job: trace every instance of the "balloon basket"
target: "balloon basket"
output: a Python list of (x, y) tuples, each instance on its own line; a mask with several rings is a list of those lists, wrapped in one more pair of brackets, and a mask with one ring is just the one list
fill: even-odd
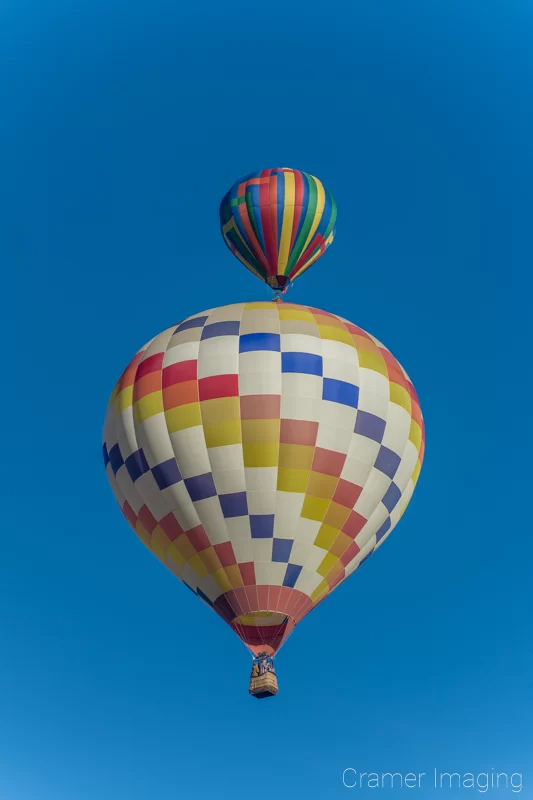
[(273, 658), (266, 653), (261, 653), (253, 659), (252, 671), (250, 680), (249, 693), (258, 699), (274, 696), (278, 693), (278, 685), (275, 671)]
[(278, 691), (277, 679), (275, 675), (267, 675), (269, 674), (259, 677), (252, 677), (250, 680), (250, 685), (249, 690), (250, 694), (258, 699), (262, 699), (268, 697), (275, 696)]

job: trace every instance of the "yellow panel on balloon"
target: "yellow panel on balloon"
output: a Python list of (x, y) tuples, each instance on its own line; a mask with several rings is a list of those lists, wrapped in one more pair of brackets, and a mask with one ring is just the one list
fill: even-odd
[(187, 404), (170, 409), (165, 412), (165, 418), (169, 434), (189, 428), (201, 425), (202, 421), (199, 402)]
[(309, 322), (316, 324), (315, 318), (311, 312), (300, 310), (285, 308), (282, 306), (278, 306), (278, 309), (280, 320), (284, 320), (303, 321)]
[(231, 591), (233, 587), (224, 569), (220, 568), (213, 573), (214, 578), (222, 592), (227, 593), (225, 592)]
[(354, 347), (353, 336), (345, 329), (343, 329), (326, 325), (319, 325), (320, 335), (322, 339), (335, 341), (347, 344), (352, 347)]
[(187, 561), (195, 571), (199, 577), (205, 577), (209, 574), (209, 570), (202, 560), (198, 554), (197, 554)]
[(245, 468), (262, 467), (272, 467), (277, 466), (278, 462), (279, 445), (277, 441), (273, 443), (262, 443), (258, 444), (246, 443), (243, 444), (243, 450), (244, 464)]
[(392, 382), (390, 384), (390, 401), (402, 407), (410, 413), (411, 413), (411, 398), (407, 390), (402, 386), (396, 383)]
[(241, 431), (241, 425), (240, 420), (233, 420), (212, 424), (204, 424), (204, 430), (205, 440), (207, 448), (212, 448), (230, 445), (238, 444), (242, 442)]
[(327, 553), (320, 565), (316, 570), (319, 575), (326, 577), (333, 567), (337, 564), (338, 560), (337, 556), (330, 553)]
[(319, 547), (325, 550), (329, 551), (336, 539), (339, 533), (338, 529), (325, 524), (322, 524), (314, 541), (315, 546)]
[(409, 435), (409, 439), (416, 447), (419, 451), (421, 446), (422, 440), (422, 432), (420, 427), (416, 421), (412, 418), (410, 431)]
[(344, 566), (342, 562), (338, 559), (328, 571), (325, 576), (328, 582), (330, 583), (344, 570)]
[(216, 571), (221, 568), (220, 561), (213, 547), (209, 547), (199, 553), (199, 557), (203, 562), (210, 573), (214, 573)]
[(279, 466), (283, 468), (294, 469), (302, 469), (309, 470), (312, 464), (315, 452), (315, 447), (310, 445), (301, 445), (281, 443), (279, 454)]
[(305, 493), (307, 488), (310, 472), (310, 470), (298, 469), (290, 469), (278, 468), (278, 475), (277, 490), (286, 492)]
[(272, 310), (273, 306), (271, 301), (259, 301), (255, 302), (245, 303), (244, 312), (262, 309)]
[(234, 589), (243, 587), (243, 582), (241, 573), (239, 568), (236, 564), (225, 567), (225, 571), (227, 575), (230, 582), (232, 588)]
[(175, 540), (174, 544), (186, 561), (192, 558), (196, 553), (195, 549), (186, 535), (182, 534)]
[(385, 361), (383, 359), (377, 352), (372, 352), (365, 349), (360, 349), (357, 347), (358, 352), (359, 366), (362, 368), (367, 368), (378, 372), (388, 378), (388, 372)]
[(186, 560), (180, 552), (174, 541), (170, 546), (167, 552), (167, 557), (169, 557), (176, 563), (179, 568), (183, 567), (186, 562)]
[(151, 547), (154, 553), (163, 561), (171, 543), (171, 541), (160, 526), (157, 524), (152, 532), (151, 541)]
[(134, 405), (134, 418), (136, 423), (138, 424), (155, 415), (164, 411), (162, 393), (160, 390), (146, 395), (138, 400)]
[(316, 604), (320, 600), (328, 593), (329, 587), (328, 583), (323, 579), (320, 583), (310, 595), (311, 600)]
[(201, 414), (203, 426), (231, 420), (240, 420), (240, 397), (228, 397), (226, 398), (218, 398), (201, 401)]
[(330, 501), (326, 499), (315, 497), (309, 495), (305, 498), (301, 514), (302, 518), (318, 521), (323, 521)]
[(126, 387), (121, 391), (117, 394), (115, 404), (115, 413), (119, 413), (127, 408), (131, 407), (133, 403), (133, 385)]
[(249, 444), (270, 443), (279, 442), (280, 428), (280, 419), (260, 419), (258, 420), (242, 420), (242, 438), (244, 443)]

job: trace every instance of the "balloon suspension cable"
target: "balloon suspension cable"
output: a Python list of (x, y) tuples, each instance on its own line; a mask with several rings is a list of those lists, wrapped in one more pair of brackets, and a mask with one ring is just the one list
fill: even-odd
[(278, 693), (278, 686), (274, 663), (274, 658), (264, 651), (253, 658), (249, 689), (249, 693), (258, 699), (274, 696)]
[(286, 285), (282, 288), (277, 288), (273, 290), (274, 292), (273, 302), (277, 303), (278, 302), (283, 302), (283, 296), (292, 285), (292, 281), (288, 281)]

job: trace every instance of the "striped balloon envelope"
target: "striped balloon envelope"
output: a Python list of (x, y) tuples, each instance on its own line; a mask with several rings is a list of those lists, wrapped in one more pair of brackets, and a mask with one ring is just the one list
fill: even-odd
[(304, 172), (287, 168), (263, 170), (237, 181), (223, 199), (220, 208), (221, 230), (226, 243), (234, 255), (254, 274), (274, 289), (282, 291), (314, 263), (333, 242), (337, 212), (334, 199), (317, 178)]
[(278, 302), (254, 302), (225, 306), (196, 314), (162, 332), (136, 354), (121, 376), (111, 396), (105, 423), (103, 451), (107, 474), (122, 512), (144, 545), (232, 628), (255, 656), (274, 656), (296, 625), (383, 543), (402, 515), (410, 499), (420, 471), (424, 447), (424, 428), (419, 402), (411, 381), (390, 352), (374, 337), (342, 318), (313, 308)]

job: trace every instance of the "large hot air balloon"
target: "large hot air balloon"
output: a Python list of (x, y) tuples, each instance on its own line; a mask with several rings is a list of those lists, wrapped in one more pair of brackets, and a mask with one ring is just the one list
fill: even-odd
[(324, 253), (334, 239), (337, 210), (334, 199), (318, 179), (304, 172), (287, 168), (264, 170), (237, 181), (223, 199), (220, 208), (221, 227), (224, 239), (231, 251), (250, 271), (277, 291), (283, 291)]
[(234, 630), (254, 656), (250, 692), (260, 697), (278, 691), (272, 658), (298, 623), (382, 544), (405, 511), (417, 480), (423, 458), (424, 430), (419, 402), (411, 381), (390, 352), (375, 337), (336, 315), (308, 307), (285, 303), (253, 302), (225, 306), (196, 314), (158, 335), (137, 353), (121, 376), (111, 396), (105, 424), (103, 451), (107, 474), (123, 514), (145, 545)]

